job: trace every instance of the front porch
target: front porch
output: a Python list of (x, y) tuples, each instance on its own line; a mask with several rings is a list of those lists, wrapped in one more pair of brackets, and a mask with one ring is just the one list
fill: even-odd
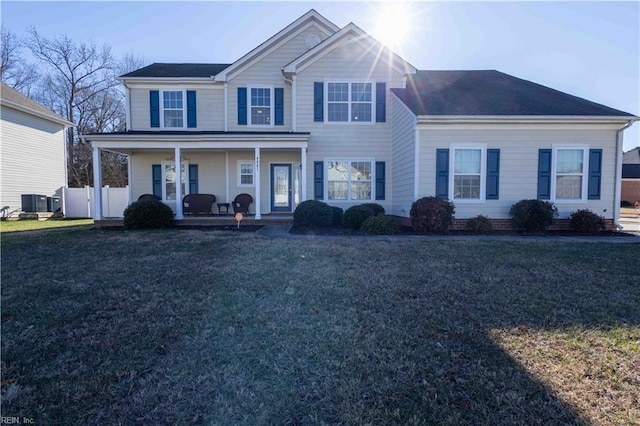
[[(238, 223), (234, 216), (215, 215), (213, 216), (187, 216), (180, 219), (175, 219), (174, 225), (178, 227), (188, 227), (192, 226), (203, 227), (230, 226), (238, 226)], [(272, 213), (270, 214), (262, 214), (260, 218), (256, 218), (255, 215), (244, 217), (239, 226), (282, 225), (293, 225), (293, 213)], [(102, 228), (118, 228), (123, 227), (123, 218), (107, 218), (93, 220), (96, 226)]]

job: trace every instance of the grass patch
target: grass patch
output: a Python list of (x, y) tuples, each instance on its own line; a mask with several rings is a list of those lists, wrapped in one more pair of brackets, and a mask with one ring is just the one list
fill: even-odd
[(14, 220), (0, 221), (0, 233), (5, 233), (25, 231), (44, 230), (56, 228), (64, 228), (68, 227), (94, 225), (93, 219), (55, 219), (41, 220)]
[(92, 230), (71, 233), (7, 235), (2, 238), (2, 415), (30, 417), (43, 424), (521, 424), (628, 424), (637, 420), (640, 350), (640, 273), (637, 244), (585, 244), (399, 240), (270, 240), (246, 233), (188, 230), (131, 232)]

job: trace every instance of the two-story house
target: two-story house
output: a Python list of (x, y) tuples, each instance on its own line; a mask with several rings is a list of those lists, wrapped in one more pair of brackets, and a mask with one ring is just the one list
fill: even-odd
[[(232, 64), (153, 64), (119, 77), (126, 88), (127, 132), (84, 135), (94, 148), (95, 182), (100, 183), (100, 149), (129, 154), (131, 199), (151, 192), (173, 208), (179, 220), (183, 217), (181, 198), (188, 193), (213, 193), (221, 202), (228, 202), (241, 192), (253, 195), (256, 220), (269, 213), (292, 212), (301, 201), (314, 198), (344, 208), (366, 202), (377, 202), (390, 214), (408, 218), (412, 201), (425, 196), (439, 196), (455, 201), (457, 219), (464, 219), (483, 214), (495, 219), (506, 219), (511, 205), (523, 198), (539, 198), (554, 201), (565, 218), (573, 209), (588, 208), (613, 222), (619, 208), (622, 131), (639, 117), (495, 71), (420, 71), (352, 23), (340, 29), (313, 9)], [(96, 209), (97, 220), (103, 217), (100, 209)]]

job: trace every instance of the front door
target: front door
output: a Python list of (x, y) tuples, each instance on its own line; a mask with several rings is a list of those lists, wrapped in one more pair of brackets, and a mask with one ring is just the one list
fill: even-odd
[(292, 195), (291, 176), (292, 168), (291, 164), (271, 164), (271, 211), (276, 212), (292, 212)]

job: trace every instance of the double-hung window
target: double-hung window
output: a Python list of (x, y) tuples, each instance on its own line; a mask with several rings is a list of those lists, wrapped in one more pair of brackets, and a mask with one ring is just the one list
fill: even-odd
[(327, 169), (327, 200), (372, 200), (372, 172), (373, 162), (369, 160), (330, 160), (325, 162)]
[(238, 186), (242, 187), (249, 186), (253, 186), (254, 182), (254, 163), (250, 161), (238, 161)]
[[(164, 162), (162, 171), (163, 173), (163, 200), (176, 200), (177, 176), (174, 162)], [(181, 165), (181, 178), (179, 179), (181, 184), (182, 196), (186, 195), (186, 189), (187, 191), (186, 183), (188, 180), (188, 164), (184, 161)]]
[(467, 146), (451, 146), (451, 154), (450, 165), (452, 172), (450, 186), (453, 190), (453, 199), (461, 201), (466, 200), (484, 200), (485, 196), (485, 164), (485, 154), (486, 150), (484, 146), (476, 145), (469, 145)]
[(249, 124), (255, 126), (272, 126), (274, 121), (273, 116), (274, 111), (273, 104), (274, 99), (273, 94), (273, 88), (269, 87), (251, 87), (248, 94), (250, 107), (249, 116), (250, 120)]
[(552, 168), (553, 175), (552, 184), (552, 193), (556, 201), (575, 200), (581, 200), (586, 199), (585, 175), (587, 167), (587, 155), (588, 149), (585, 147), (554, 147), (554, 160)]
[(163, 128), (185, 128), (185, 113), (184, 91), (180, 90), (166, 90), (162, 92), (162, 108)]
[(326, 112), (327, 122), (334, 123), (355, 123), (359, 122), (366, 123), (372, 123), (374, 120), (374, 85), (370, 82), (328, 82), (326, 85)]

